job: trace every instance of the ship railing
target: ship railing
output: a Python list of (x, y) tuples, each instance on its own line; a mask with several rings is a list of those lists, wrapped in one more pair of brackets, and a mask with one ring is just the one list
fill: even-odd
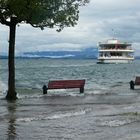
[(99, 48), (99, 50), (134, 50), (131, 48)]
[(102, 59), (111, 58), (109, 59), (113, 58), (130, 58), (134, 59), (134, 56), (100, 56), (97, 58)]

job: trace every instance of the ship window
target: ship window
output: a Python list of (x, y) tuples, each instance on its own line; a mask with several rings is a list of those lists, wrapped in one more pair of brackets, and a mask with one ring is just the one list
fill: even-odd
[(110, 55), (113, 56), (122, 56), (122, 53), (116, 52), (111, 52)]

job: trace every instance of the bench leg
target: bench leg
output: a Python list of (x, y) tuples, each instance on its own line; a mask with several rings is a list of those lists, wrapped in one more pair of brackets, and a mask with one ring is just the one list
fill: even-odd
[(131, 80), (130, 83), (130, 89), (134, 90), (134, 84), (135, 86), (134, 81)]
[(43, 88), (43, 94), (47, 94), (47, 91), (48, 89), (46, 85), (43, 85), (42, 90)]
[(84, 87), (81, 87), (80, 89), (80, 93), (84, 93)]

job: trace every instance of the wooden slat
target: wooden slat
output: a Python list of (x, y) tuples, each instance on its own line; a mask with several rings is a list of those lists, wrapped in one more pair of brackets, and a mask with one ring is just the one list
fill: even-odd
[(53, 81), (49, 81), (48, 85), (48, 89), (58, 89), (73, 88), (79, 88), (84, 87), (85, 83), (85, 80), (83, 79), (81, 80), (61, 80)]
[(135, 85), (140, 85), (140, 77), (137, 76), (135, 80)]

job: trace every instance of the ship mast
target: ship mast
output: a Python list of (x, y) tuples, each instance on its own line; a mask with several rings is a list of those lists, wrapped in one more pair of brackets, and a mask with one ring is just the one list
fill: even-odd
[(115, 30), (113, 28), (112, 31), (113, 40), (118, 38), (114, 37), (116, 36)]

